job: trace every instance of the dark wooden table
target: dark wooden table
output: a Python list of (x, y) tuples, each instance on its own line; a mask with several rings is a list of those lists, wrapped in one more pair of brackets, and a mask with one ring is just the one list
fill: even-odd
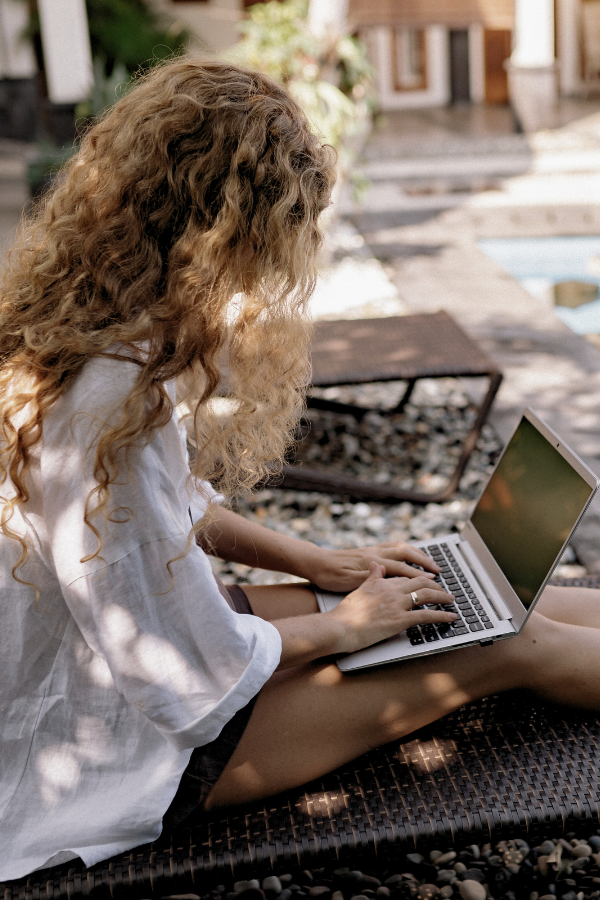
[[(320, 470), (305, 465), (284, 467), (283, 480), (277, 482), (280, 487), (302, 490), (314, 490), (350, 496), (354, 498), (386, 501), (409, 500), (413, 502), (443, 502), (455, 492), (502, 380), (502, 375), (496, 364), (456, 322), (447, 312), (440, 311), (436, 313), (372, 319), (324, 321), (318, 323), (312, 346), (312, 386), (321, 387), (391, 381), (407, 381), (406, 390), (399, 404), (387, 413), (401, 412), (411, 395), (417, 381), (422, 378), (460, 377), (488, 379), (488, 387), (479, 406), (474, 424), (466, 436), (455, 471), (444, 488), (435, 494), (401, 489), (391, 484), (382, 484)], [(362, 417), (369, 410), (364, 407), (309, 396), (308, 406)]]

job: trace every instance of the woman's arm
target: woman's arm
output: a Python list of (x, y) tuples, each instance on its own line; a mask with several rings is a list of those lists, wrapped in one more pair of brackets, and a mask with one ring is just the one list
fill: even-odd
[(282, 572), (308, 580), (325, 590), (352, 591), (366, 580), (373, 562), (383, 567), (386, 575), (412, 577), (423, 574), (408, 564), (412, 562), (435, 573), (439, 569), (426, 554), (408, 544), (390, 541), (371, 547), (347, 550), (332, 550), (318, 547), (313, 543), (286, 536), (247, 520), (235, 513), (219, 506), (215, 510), (207, 531), (200, 535), (199, 542), (207, 551), (232, 562), (240, 562), (253, 567)]
[(432, 623), (451, 623), (457, 618), (455, 613), (432, 609), (414, 608), (411, 592), (418, 592), (419, 605), (429, 603), (440, 604), (451, 603), (453, 598), (423, 574), (415, 578), (384, 578), (384, 568), (373, 562), (368, 577), (359, 588), (349, 594), (330, 612), (271, 621), (281, 634), (282, 652), (278, 670), (310, 662), (318, 658), (334, 654), (353, 652), (388, 638), (412, 625)]

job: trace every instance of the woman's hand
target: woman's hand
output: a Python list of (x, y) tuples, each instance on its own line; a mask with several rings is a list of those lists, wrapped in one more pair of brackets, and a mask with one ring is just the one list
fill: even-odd
[[(350, 593), (331, 611), (322, 615), (332, 619), (340, 628), (340, 639), (335, 652), (352, 652), (372, 645), (407, 629), (412, 625), (434, 623), (453, 623), (457, 614), (446, 611), (420, 608), (425, 604), (451, 604), (454, 598), (424, 575), (410, 578), (402, 577), (385, 578), (385, 569), (373, 562), (369, 575), (360, 587)], [(411, 593), (416, 595), (417, 603), (416, 609)]]
[[(384, 574), (388, 576), (402, 576), (406, 578), (422, 576), (432, 579), (440, 569), (424, 552), (406, 543), (394, 541), (387, 541), (374, 546), (359, 549), (331, 550), (317, 548), (307, 561), (307, 570), (303, 576), (323, 590), (338, 592), (352, 591), (360, 586), (369, 576), (373, 563), (385, 569)], [(423, 567), (430, 575), (412, 567), (410, 563)]]

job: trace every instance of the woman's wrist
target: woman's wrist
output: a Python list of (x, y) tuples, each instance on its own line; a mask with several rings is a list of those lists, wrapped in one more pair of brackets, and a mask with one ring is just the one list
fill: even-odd
[(307, 541), (296, 540), (289, 558), (289, 565), (284, 571), (313, 583), (318, 584), (320, 575), (325, 565), (328, 551), (311, 542)]

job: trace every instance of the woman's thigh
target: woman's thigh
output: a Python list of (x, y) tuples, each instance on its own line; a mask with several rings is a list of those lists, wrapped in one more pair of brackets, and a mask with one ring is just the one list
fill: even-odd
[[(275, 673), (259, 694), (249, 723), (232, 758), (207, 800), (207, 808), (252, 800), (287, 789), (318, 777), (374, 747), (399, 738), (441, 717), (467, 702), (488, 694), (519, 687), (537, 687), (536, 676), (543, 685), (544, 667), (550, 669), (557, 656), (557, 648), (566, 636), (553, 634), (567, 628), (538, 615), (523, 635), (484, 648), (476, 647), (442, 653), (409, 662), (351, 674), (342, 674), (334, 664), (321, 662)], [(600, 660), (600, 634), (593, 632), (596, 639), (594, 649)], [(528, 654), (532, 657), (529, 665), (525, 662)], [(587, 633), (593, 629), (576, 629)], [(600, 686), (597, 699), (600, 705)]]
[[(482, 696), (523, 687), (556, 702), (600, 710), (600, 629), (562, 622), (534, 612), (520, 635), (483, 647), (470, 647), (350, 675), (341, 673), (334, 664), (323, 661), (275, 673), (259, 693), (250, 721), (232, 757), (206, 801), (206, 809), (258, 799), (307, 782), (364, 753), (371, 748), (399, 738)], [(301, 613), (302, 604), (314, 603), (314, 594), (305, 588), (291, 585), (287, 604), (279, 586), (265, 595), (249, 588), (257, 607), (272, 618)], [(281, 613), (270, 614), (267, 605), (272, 602), (271, 611), (281, 609)]]
[(548, 586), (544, 591), (535, 609), (545, 616), (555, 621), (594, 628), (600, 628), (600, 590), (574, 587)]
[(248, 597), (253, 613), (261, 618), (271, 621), (278, 619), (310, 614), (319, 612), (315, 595), (308, 585), (298, 584), (277, 584), (279, 585), (242, 586)]

